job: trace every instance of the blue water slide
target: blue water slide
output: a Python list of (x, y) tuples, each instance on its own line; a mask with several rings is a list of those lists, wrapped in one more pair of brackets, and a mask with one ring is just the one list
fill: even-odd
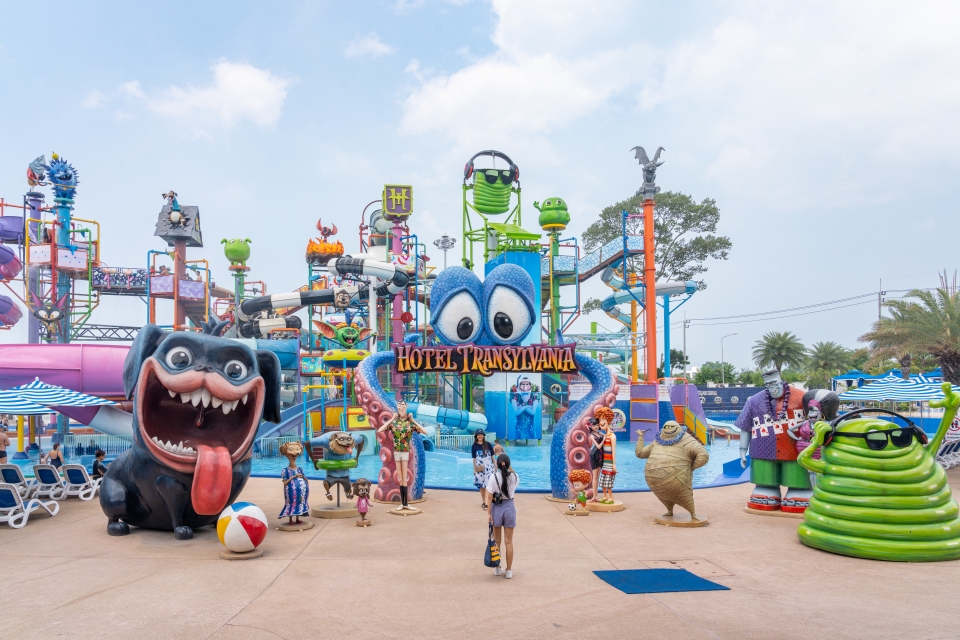
[(408, 409), (418, 421), (432, 423), (472, 432), (478, 429), (486, 429), (487, 425), (486, 416), (482, 414), (447, 408), (415, 402), (408, 403)]

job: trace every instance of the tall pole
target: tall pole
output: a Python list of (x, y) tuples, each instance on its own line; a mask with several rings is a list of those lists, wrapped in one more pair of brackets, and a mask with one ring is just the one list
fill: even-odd
[(654, 250), (654, 204), (655, 188), (651, 182), (649, 190), (645, 182), (644, 187), (644, 201), (643, 205), (644, 219), (643, 239), (644, 243), (644, 288), (645, 304), (644, 312), (645, 316), (646, 364), (646, 382), (653, 383), (657, 382), (656, 367), (656, 296)]
[(688, 322), (685, 317), (685, 312), (684, 312), (683, 335), (683, 350), (684, 358), (683, 362), (684, 370), (684, 378), (687, 378), (687, 366), (689, 359), (687, 353), (686, 331), (688, 326)]
[(186, 321), (185, 308), (180, 298), (180, 281), (185, 278), (185, 268), (186, 246), (185, 241), (176, 241), (174, 244), (174, 283), (173, 287), (174, 305), (174, 331), (181, 331), (186, 329)]
[(664, 313), (664, 377), (668, 378), (672, 377), (672, 371), (670, 351), (671, 340), (670, 337), (670, 318), (669, 295), (662, 296)]
[(735, 332), (730, 334), (726, 335), (721, 338), (721, 386), (725, 386), (725, 368), (724, 349), (723, 340), (727, 337), (737, 335), (737, 332)]

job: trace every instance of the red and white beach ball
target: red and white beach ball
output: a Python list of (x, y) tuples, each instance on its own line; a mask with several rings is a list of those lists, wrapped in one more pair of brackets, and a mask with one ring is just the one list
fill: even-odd
[(217, 524), (217, 532), (219, 540), (229, 550), (236, 553), (243, 553), (251, 551), (258, 547), (265, 538), (268, 528), (268, 521), (263, 511), (253, 503), (245, 502), (238, 502), (229, 506), (220, 514)]

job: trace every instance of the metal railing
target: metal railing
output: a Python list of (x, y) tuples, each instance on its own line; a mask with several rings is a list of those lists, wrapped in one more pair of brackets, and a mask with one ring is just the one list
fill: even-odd
[(294, 435), (292, 436), (282, 436), (278, 437), (262, 438), (256, 441), (254, 447), (252, 455), (253, 459), (271, 458), (280, 456), (279, 450), (282, 445), (289, 442), (295, 442), (300, 441), (299, 436)]
[(65, 434), (61, 446), (65, 455), (69, 457), (88, 455), (93, 455), (97, 449), (101, 449), (109, 456), (115, 456), (131, 447), (132, 443), (130, 438), (100, 434), (79, 435), (75, 434)]
[(475, 440), (474, 436), (468, 435), (447, 435), (437, 434), (435, 441), (435, 445), (437, 449), (449, 450), (466, 452), (470, 452), (472, 445)]

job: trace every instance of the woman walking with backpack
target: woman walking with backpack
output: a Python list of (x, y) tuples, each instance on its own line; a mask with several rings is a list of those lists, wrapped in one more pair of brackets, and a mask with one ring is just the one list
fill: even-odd
[(503, 575), (508, 579), (512, 579), (513, 543), (513, 535), (516, 524), (516, 510), (514, 502), (514, 495), (520, 479), (510, 466), (510, 457), (506, 454), (500, 454), (496, 461), (496, 470), (490, 477), (486, 486), (487, 491), (492, 495), (492, 505), (489, 512), (489, 521), (494, 528), (494, 534), (496, 542), (506, 560), (506, 569), (500, 566), (496, 567), (495, 576)]

